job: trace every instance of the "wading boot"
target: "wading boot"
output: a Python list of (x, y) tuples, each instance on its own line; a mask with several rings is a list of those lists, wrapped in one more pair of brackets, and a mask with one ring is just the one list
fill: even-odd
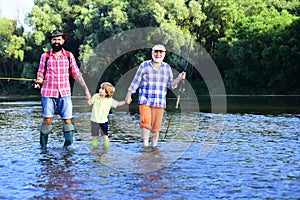
[(40, 128), (40, 145), (42, 150), (45, 150), (47, 148), (48, 136), (51, 132), (52, 127), (51, 125), (47, 126), (43, 124), (42, 124)]
[(40, 145), (42, 150), (46, 150), (47, 146), (48, 138), (48, 134), (46, 134), (40, 133)]
[(67, 150), (71, 149), (70, 148), (70, 145), (73, 144), (73, 139), (74, 125), (72, 124), (63, 124), (63, 130), (65, 141), (63, 147)]

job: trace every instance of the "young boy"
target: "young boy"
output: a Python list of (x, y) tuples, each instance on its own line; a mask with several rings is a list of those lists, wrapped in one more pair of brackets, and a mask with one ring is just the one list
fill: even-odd
[(108, 82), (103, 82), (99, 90), (99, 93), (94, 94), (93, 96), (88, 102), (89, 105), (93, 105), (92, 110), (91, 119), (90, 117), (91, 122), (91, 126), (92, 144), (94, 147), (98, 147), (98, 143), (99, 131), (101, 131), (101, 135), (103, 139), (104, 147), (108, 148), (110, 146), (110, 142), (108, 136), (108, 118), (109, 112), (112, 107), (115, 108), (119, 106), (125, 105), (125, 101), (117, 101), (112, 98), (113, 94), (114, 94), (115, 90), (114, 86), (110, 83)]

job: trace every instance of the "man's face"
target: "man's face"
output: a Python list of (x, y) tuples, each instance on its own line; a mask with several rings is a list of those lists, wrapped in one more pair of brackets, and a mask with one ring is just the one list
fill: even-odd
[(152, 53), (152, 58), (154, 62), (162, 62), (165, 56), (165, 51), (157, 50), (153, 50)]
[(64, 40), (62, 36), (55, 36), (57, 37), (53, 37), (51, 40), (51, 43), (54, 44), (58, 44), (63, 45), (65, 40)]
[(51, 40), (52, 47), (55, 52), (57, 52), (61, 50), (62, 49), (62, 45), (63, 45), (65, 41), (62, 36), (56, 36), (58, 37), (53, 37)]

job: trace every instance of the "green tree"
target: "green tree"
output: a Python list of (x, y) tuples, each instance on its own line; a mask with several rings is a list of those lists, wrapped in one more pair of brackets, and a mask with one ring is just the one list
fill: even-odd
[[(101, 64), (93, 66), (88, 64), (95, 55), (95, 49), (98, 44), (115, 35), (131, 29), (145, 27), (159, 27), (169, 32), (162, 36), (166, 44), (170, 45), (174, 48), (184, 51), (191, 38), (199, 42), (210, 54), (214, 59), (224, 79), (227, 91), (231, 93), (258, 93), (262, 94), (273, 93), (298, 93), (296, 81), (297, 70), (299, 67), (295, 59), (299, 53), (299, 42), (296, 33), (299, 28), (296, 22), (299, 18), (300, 1), (294, 0), (256, 0), (252, 1), (236, 0), (139, 0), (63, 0), (59, 1), (53, 0), (35, 0), (35, 5), (27, 18), (33, 31), (25, 34), (22, 29), (16, 28), (16, 22), (0, 20), (2, 27), (9, 27), (0, 29), (1, 44), (0, 53), (2, 64), (0, 68), (2, 74), (12, 74), (12, 70), (24, 76), (34, 77), (38, 66), (41, 53), (49, 49), (50, 44), (46, 36), (56, 28), (60, 28), (69, 35), (65, 48), (73, 52), (83, 72), (92, 78), (95, 71), (99, 70)], [(125, 54), (112, 62), (110, 67), (106, 69), (103, 78), (115, 82), (122, 75), (145, 59), (149, 59), (149, 51), (139, 50)], [(185, 60), (179, 56), (171, 53), (167, 56), (167, 62), (180, 71), (185, 64)], [(188, 78), (195, 80), (201, 85), (206, 85), (199, 75), (191, 71)], [(102, 61), (106, 62), (111, 59), (109, 52)], [(175, 32), (185, 36), (181, 38), (174, 38)], [(119, 44), (128, 45), (125, 39), (121, 39)], [(277, 81), (281, 83), (280, 87), (276, 86)], [(276, 75), (271, 74), (275, 71)]]
[[(285, 30), (297, 18), (284, 9), (286, 4), (281, 5), (278, 1), (269, 0), (269, 1), (256, 0), (254, 1), (245, 3), (241, 2), (236, 2), (239, 8), (239, 14), (240, 16), (234, 26), (227, 33), (224, 37), (219, 39), (217, 49), (214, 57), (216, 58), (218, 65), (222, 69), (227, 91), (230, 93), (234, 93), (255, 94), (255, 93), (266, 94), (275, 90), (279, 93), (290, 93), (291, 91), (287, 88), (284, 90), (279, 90), (279, 88), (270, 88), (272, 84), (268, 84), (269, 80), (273, 79), (266, 67), (262, 53), (268, 48), (275, 35)], [(277, 66), (280, 76), (284, 75), (288, 69)], [(276, 52), (273, 52), (272, 58), (277, 57)], [(288, 49), (284, 49), (283, 52), (288, 53)]]
[[(23, 30), (16, 27), (16, 21), (2, 18), (0, 18), (0, 76), (9, 77), (19, 77), (22, 72), (22, 62), (24, 59), (24, 54), (27, 49), (25, 44), (25, 40), (23, 36)], [(2, 91), (7, 92), (6, 86), (14, 86), (15, 84), (8, 84), (8, 82), (0, 81)]]
[(267, 88), (269, 88), (269, 92), (276, 94), (300, 94), (300, 82), (299, 84), (300, 68), (299, 60), (300, 52), (300, 37), (298, 31), (300, 28), (300, 19), (298, 19), (283, 31), (277, 33), (273, 36), (269, 46), (264, 49), (262, 53), (262, 58), (263, 63), (266, 67), (266, 73), (268, 80), (267, 84)]

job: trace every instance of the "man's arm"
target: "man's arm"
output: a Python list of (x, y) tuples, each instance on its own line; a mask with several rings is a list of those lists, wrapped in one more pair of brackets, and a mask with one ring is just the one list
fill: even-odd
[(41, 55), (40, 60), (39, 68), (37, 74), (37, 79), (36, 77), (35, 82), (41, 85), (42, 84), (43, 84), (45, 77), (44, 78), (45, 69), (46, 59), (47, 61), (46, 56), (46, 54), (45, 53)]
[(177, 76), (176, 80), (175, 78), (174, 81), (172, 83), (172, 88), (176, 88), (178, 84), (180, 81), (185, 79), (186, 73), (187, 72), (182, 72)]
[(91, 95), (87, 86), (82, 76), (78, 76), (77, 79), (74, 80), (79, 83), (82, 88), (84, 89), (87, 101), (88, 100), (92, 99), (91, 98)]

